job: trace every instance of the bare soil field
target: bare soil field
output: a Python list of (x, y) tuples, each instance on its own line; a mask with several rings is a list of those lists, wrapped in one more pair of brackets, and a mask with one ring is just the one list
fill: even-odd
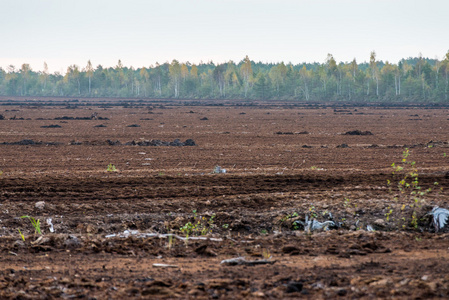
[[(449, 109), (445, 107), (404, 105), (400, 106), (340, 104), (310, 104), (290, 102), (176, 101), (121, 99), (98, 99), (26, 98), (0, 99), (0, 292), (1, 299), (123, 299), (138, 298), (161, 299), (261, 299), (300, 298), (323, 299), (346, 298), (449, 298), (449, 236), (445, 227), (436, 228), (429, 213), (434, 207), (449, 208), (449, 156)], [(406, 174), (420, 174), (415, 185), (400, 185)], [(39, 221), (42, 234), (36, 233), (29, 219), (20, 216), (30, 216)], [(226, 169), (226, 173), (214, 173), (215, 165)], [(404, 168), (393, 173), (392, 163)], [(245, 260), (225, 261), (240, 257)]]

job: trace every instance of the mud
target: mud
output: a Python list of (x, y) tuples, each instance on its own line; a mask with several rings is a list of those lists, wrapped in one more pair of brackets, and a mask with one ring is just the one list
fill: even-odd
[[(428, 214), (435, 205), (448, 209), (448, 109), (443, 107), (319, 104), (252, 102), (240, 105), (231, 101), (169, 102), (104, 99), (77, 101), (55, 98), (49, 99), (0, 101), (0, 171), (0, 298), (24, 299), (81, 298), (91, 299), (160, 298), (236, 299), (277, 298), (447, 298), (449, 293), (449, 246), (447, 228), (436, 232)], [(433, 189), (421, 196), (418, 204), (396, 188), (404, 173), (392, 174), (392, 163), (400, 163), (407, 148), (409, 153), (408, 161), (415, 161), (421, 190)], [(338, 223), (327, 231), (304, 231), (305, 218)], [(248, 261), (269, 260), (268, 264), (221, 264), (222, 260), (243, 257)], [(25, 215), (40, 220), (43, 234), (38, 235)], [(48, 125), (49, 120), (63, 122), (60, 128), (40, 128)], [(151, 141), (164, 142), (157, 147), (140, 147)], [(213, 174), (215, 166), (224, 167), (228, 173)], [(114, 164), (116, 171), (107, 171), (108, 164)], [(163, 147), (174, 143), (188, 147)], [(85, 118), (95, 113), (99, 119)], [(417, 222), (412, 223), (413, 211)]]

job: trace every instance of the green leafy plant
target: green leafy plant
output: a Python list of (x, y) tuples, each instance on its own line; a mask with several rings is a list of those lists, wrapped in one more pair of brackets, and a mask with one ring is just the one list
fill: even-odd
[[(407, 206), (410, 207), (411, 211), (409, 218), (402, 218), (402, 220), (409, 223), (413, 228), (418, 228), (418, 214), (417, 210), (422, 207), (425, 200), (425, 196), (432, 192), (432, 188), (424, 189), (420, 186), (418, 170), (416, 166), (416, 162), (409, 160), (410, 152), (408, 148), (403, 151), (401, 163), (392, 163), (391, 166), (393, 170), (392, 173), (398, 181), (394, 185), (389, 179), (387, 182), (390, 192), (395, 193), (393, 198), (394, 202), (406, 203), (401, 206), (401, 211), (404, 212)], [(390, 205), (387, 209), (387, 213), (385, 213), (386, 220), (389, 221), (394, 211), (393, 205)], [(439, 185), (435, 181), (434, 186)]]
[(40, 221), (38, 218), (37, 220), (34, 218), (26, 215), (24, 216), (19, 217), (21, 218), (25, 218), (29, 219), (31, 223), (35, 230), (35, 234), (36, 233), (41, 235), (42, 234), (40, 226)]
[(111, 163), (109, 164), (108, 164), (107, 168), (107, 172), (117, 172), (117, 169), (115, 165)]
[(214, 222), (215, 214), (214, 214), (208, 219), (204, 216), (202, 217), (198, 215), (196, 210), (193, 210), (193, 215), (194, 221), (192, 222), (188, 222), (181, 227), (180, 226), (180, 231), (184, 234), (185, 234), (187, 238), (192, 235), (205, 235), (211, 232), (214, 227)]
[(314, 219), (318, 217), (318, 215), (314, 206), (313, 205), (309, 207), (309, 210), (310, 216), (313, 220)]
[[(291, 213), (293, 214), (289, 214), (281, 218), (281, 223), (284, 223), (290, 220), (299, 216), (300, 215), (296, 212)], [(295, 230), (299, 230), (299, 228), (298, 223), (294, 222), (292, 224), (292, 229)]]

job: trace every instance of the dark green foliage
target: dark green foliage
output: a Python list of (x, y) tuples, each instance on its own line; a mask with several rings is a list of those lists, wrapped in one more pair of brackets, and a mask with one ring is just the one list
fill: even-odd
[(122, 65), (120, 61), (117, 66), (106, 68), (100, 65), (88, 72), (84, 68), (73, 65), (69, 66), (66, 74), (42, 72), (34, 72), (26, 63), (20, 69), (10, 66), (6, 70), (0, 69), (0, 96), (47, 96), (92, 97), (161, 98), (202, 99), (269, 99), (306, 101), (403, 102), (443, 102), (449, 100), (449, 54), (441, 61), (420, 57), (403, 59), (397, 64), (375, 60), (374, 51), (370, 61), (357, 64), (356, 60), (339, 64), (330, 53), (323, 63), (308, 63), (296, 64), (251, 62), (250, 67), (243, 71), (246, 58), (238, 63), (230, 62), (222, 64), (216, 64), (211, 61), (197, 65), (179, 62), (180, 68), (169, 70), (175, 61), (144, 68), (136, 69)]

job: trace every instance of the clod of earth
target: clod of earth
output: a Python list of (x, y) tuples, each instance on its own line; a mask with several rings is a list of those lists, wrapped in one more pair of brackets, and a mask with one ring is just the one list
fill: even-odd
[(61, 128), (61, 126), (56, 124), (50, 124), (52, 125), (46, 125), (40, 127), (42, 128)]
[(348, 131), (343, 135), (373, 135), (373, 133), (369, 131), (362, 131), (358, 130), (354, 130), (352, 131)]

